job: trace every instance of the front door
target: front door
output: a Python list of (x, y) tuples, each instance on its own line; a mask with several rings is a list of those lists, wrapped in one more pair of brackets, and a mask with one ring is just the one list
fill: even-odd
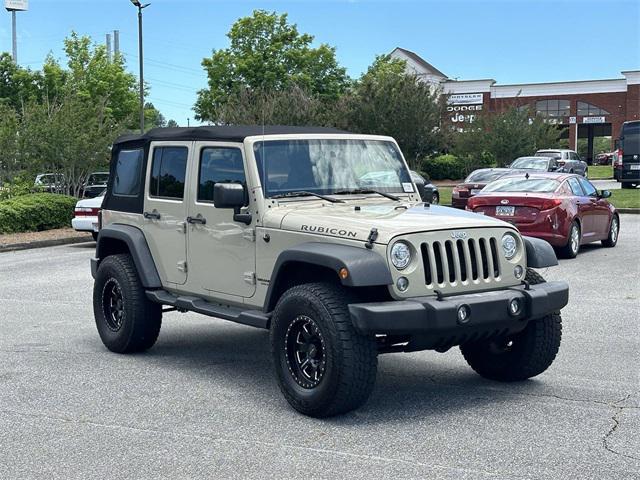
[(190, 220), (188, 224), (188, 252), (190, 268), (189, 282), (193, 287), (216, 296), (223, 294), (240, 299), (250, 297), (255, 293), (255, 231), (253, 225), (247, 225), (233, 220), (234, 213), (232, 209), (216, 208), (213, 199), (213, 191), (215, 183), (240, 183), (246, 187), (246, 171), (242, 144), (217, 142), (196, 142), (192, 174), (195, 179), (193, 197), (189, 204), (188, 213)]
[(597, 238), (604, 238), (609, 234), (610, 211), (608, 207), (608, 202), (598, 197), (597, 189), (586, 179), (580, 176), (579, 181), (583, 189), (590, 200), (592, 207), (592, 228)]
[(188, 184), (187, 166), (193, 142), (155, 142), (151, 144), (150, 157), (147, 168), (144, 207), (144, 219), (143, 230), (157, 269), (163, 284), (183, 285), (187, 279), (186, 246), (186, 230), (185, 219), (187, 212), (187, 190), (184, 186)]

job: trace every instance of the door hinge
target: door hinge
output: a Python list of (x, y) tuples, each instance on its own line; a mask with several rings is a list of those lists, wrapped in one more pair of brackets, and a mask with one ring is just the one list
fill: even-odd
[(244, 282), (250, 285), (255, 285), (256, 283), (256, 279), (255, 272), (245, 272), (244, 275)]
[(255, 229), (245, 229), (243, 232), (242, 237), (247, 240), (251, 242), (255, 242), (256, 238), (256, 234)]
[(185, 261), (181, 261), (177, 263), (177, 269), (182, 272), (187, 273), (188, 269), (187, 262)]
[(177, 231), (182, 233), (185, 234), (187, 233), (187, 222), (178, 222), (178, 226)]

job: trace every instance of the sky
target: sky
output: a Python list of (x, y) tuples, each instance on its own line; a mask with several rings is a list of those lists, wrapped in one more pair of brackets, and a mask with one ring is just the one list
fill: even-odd
[[(299, 31), (314, 35), (316, 44), (326, 43), (336, 48), (337, 59), (354, 79), (367, 69), (377, 54), (389, 53), (397, 46), (412, 50), (451, 78), (462, 80), (492, 78), (501, 84), (620, 78), (622, 70), (640, 70), (640, 0), (500, 0), (496, 1), (428, 0), (419, 1), (385, 0), (309, 0), (287, 1), (149, 0), (153, 4), (144, 10), (145, 79), (150, 87), (149, 100), (169, 119), (174, 119), (182, 126), (195, 123), (192, 109), (198, 90), (206, 86), (206, 76), (200, 62), (214, 50), (228, 47), (226, 34), (235, 20), (259, 9), (289, 14), (289, 21), (298, 25)], [(121, 50), (126, 56), (129, 70), (137, 74), (137, 13), (130, 0), (30, 0), (28, 12), (18, 12), (18, 61), (23, 66), (39, 70), (48, 52), (63, 60), (62, 41), (72, 31), (91, 36), (96, 43), (104, 43), (106, 33), (119, 29)], [(0, 51), (11, 51), (11, 31), (10, 14), (0, 9)]]

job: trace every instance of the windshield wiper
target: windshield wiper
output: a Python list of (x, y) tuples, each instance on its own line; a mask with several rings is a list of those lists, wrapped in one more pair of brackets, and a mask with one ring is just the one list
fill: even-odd
[(343, 190), (337, 191), (333, 193), (334, 195), (357, 194), (377, 194), (395, 201), (400, 201), (400, 197), (384, 192), (378, 190), (372, 189), (353, 189), (351, 190)]
[(324, 195), (312, 192), (306, 191), (292, 191), (294, 192), (289, 192), (282, 194), (277, 195), (270, 197), (274, 199), (285, 198), (299, 197), (308, 196), (314, 196), (332, 203), (344, 203), (344, 201), (339, 199), (335, 199)]

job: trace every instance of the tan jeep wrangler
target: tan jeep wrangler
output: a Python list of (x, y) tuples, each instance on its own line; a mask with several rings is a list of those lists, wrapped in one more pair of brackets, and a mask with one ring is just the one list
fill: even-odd
[(271, 349), (279, 385), (289, 404), (304, 414), (320, 417), (347, 412), (365, 403), (374, 386), (378, 353), (432, 350), (443, 352), (457, 344), (471, 367), (482, 376), (501, 381), (521, 380), (540, 374), (554, 361), (561, 339), (560, 309), (568, 303), (568, 286), (563, 282), (547, 282), (532, 269), (558, 264), (552, 248), (542, 241), (521, 236), (512, 225), (495, 219), (421, 202), (397, 143), (390, 137), (350, 134), (332, 129), (291, 127), (202, 127), (151, 130), (148, 134), (122, 137), (114, 144), (108, 189), (103, 206), (96, 256), (92, 261), (95, 319), (101, 339), (110, 351), (125, 353), (150, 349), (159, 335), (163, 311), (190, 311), (270, 330)]

